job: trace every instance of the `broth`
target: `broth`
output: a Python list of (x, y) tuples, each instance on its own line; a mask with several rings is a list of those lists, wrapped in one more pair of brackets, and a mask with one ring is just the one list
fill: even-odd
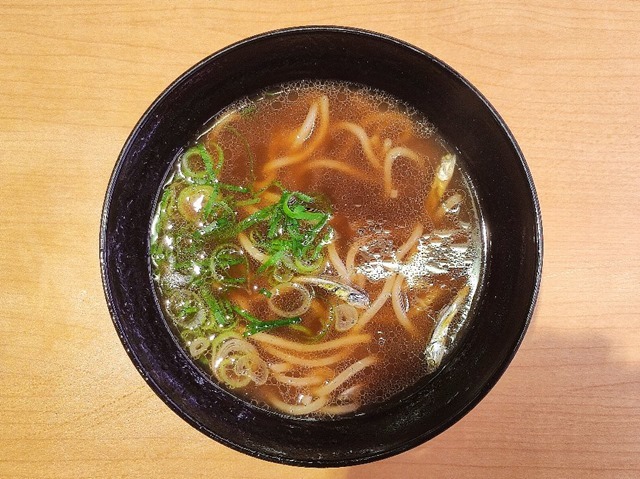
[(479, 280), (482, 252), (479, 218), (475, 197), (455, 151), (419, 113), (385, 93), (347, 82), (296, 82), (236, 102), (213, 119), (179, 157), (164, 187), (151, 228), (151, 262), (158, 293), (165, 315), (189, 354), (223, 386), (253, 403), (292, 415), (332, 416), (349, 413), (391, 397), (439, 368), (462, 334)]

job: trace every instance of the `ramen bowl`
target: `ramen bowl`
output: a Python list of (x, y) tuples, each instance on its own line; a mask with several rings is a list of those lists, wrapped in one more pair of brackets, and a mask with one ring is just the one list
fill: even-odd
[[(541, 216), (531, 176), (521, 152), (503, 120), (483, 96), (457, 72), (424, 51), (396, 39), (368, 31), (337, 27), (299, 27), (271, 32), (244, 40), (220, 51), (197, 64), (168, 87), (147, 110), (131, 133), (118, 159), (107, 190), (100, 233), (100, 257), (106, 298), (116, 329), (131, 360), (154, 392), (185, 421), (216, 441), (257, 458), (292, 465), (318, 467), (354, 465), (392, 456), (428, 441), (458, 421), (486, 395), (506, 369), (521, 342), (531, 317), (541, 276), (542, 252)], [(327, 419), (287, 416), (250, 404), (222, 388), (194, 363), (171, 332), (157, 297), (150, 268), (149, 241), (151, 223), (162, 187), (178, 153), (215, 114), (238, 99), (275, 85), (298, 80), (334, 80), (360, 83), (389, 93), (424, 114), (459, 152), (478, 199), (484, 248), (482, 284), (470, 311), (469, 328), (441, 369), (400, 394), (356, 413)]]

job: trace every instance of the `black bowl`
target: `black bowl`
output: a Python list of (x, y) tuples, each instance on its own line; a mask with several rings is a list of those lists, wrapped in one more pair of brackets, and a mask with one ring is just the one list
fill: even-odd
[[(429, 440), (456, 422), (485, 396), (507, 367), (521, 341), (531, 317), (541, 274), (542, 252), (541, 216), (531, 176), (516, 142), (497, 112), (473, 86), (440, 60), (404, 42), (375, 33), (340, 27), (306, 27), (275, 31), (239, 42), (203, 60), (170, 85), (145, 113), (129, 137), (114, 168), (106, 196), (101, 226), (100, 251), (104, 289), (114, 324), (131, 359), (151, 388), (180, 416), (203, 433), (228, 446), (261, 459), (302, 466), (341, 466), (362, 463), (394, 455)], [(286, 417), (251, 406), (217, 386), (189, 359), (170, 332), (157, 301), (150, 272), (149, 241), (150, 222), (162, 183), (176, 154), (213, 115), (238, 98), (273, 85), (299, 79), (331, 79), (362, 83), (387, 91), (424, 112), (450, 144), (458, 148), (478, 195), (485, 231), (486, 251), (483, 286), (472, 312), (473, 320), (457, 351), (437, 375), (410, 392), (360, 414), (331, 420), (312, 420)]]

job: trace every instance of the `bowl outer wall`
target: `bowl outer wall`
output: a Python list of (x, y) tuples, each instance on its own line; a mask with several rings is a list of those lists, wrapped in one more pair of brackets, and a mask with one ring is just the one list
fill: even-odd
[[(166, 89), (141, 118), (123, 148), (109, 183), (102, 220), (100, 250), (105, 292), (114, 323), (127, 352), (146, 381), (171, 408), (200, 431), (233, 448), (267, 460), (305, 466), (341, 466), (371, 461), (402, 452), (431, 438), (461, 418), (491, 389), (511, 360), (528, 325), (537, 294), (542, 262), (542, 235), (540, 211), (531, 176), (519, 148), (503, 121), (482, 95), (452, 69), (430, 55), (399, 40), (366, 31), (335, 27), (304, 27), (271, 32), (234, 44), (197, 64)], [(196, 368), (169, 332), (155, 297), (148, 263), (148, 238), (150, 221), (162, 183), (177, 153), (214, 114), (238, 98), (278, 83), (307, 78), (354, 81), (385, 90), (422, 111), (452, 145), (458, 148), (479, 197), (486, 235), (486, 268), (482, 292), (473, 309), (474, 318), (456, 354), (437, 376), (411, 395), (356, 416), (324, 421), (289, 418), (250, 406), (215, 385)]]

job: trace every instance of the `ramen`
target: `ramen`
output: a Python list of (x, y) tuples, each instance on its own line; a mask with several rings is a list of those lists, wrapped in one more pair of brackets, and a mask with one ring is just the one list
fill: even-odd
[(289, 415), (334, 416), (351, 413), (401, 392), (440, 368), (462, 336), (479, 282), (482, 252), (479, 216), (474, 194), (457, 153), (418, 112), (385, 93), (348, 82), (296, 82), (240, 100), (217, 115), (180, 154), (162, 190), (151, 228), (150, 246), (152, 270), (165, 316), (189, 355), (221, 385), (246, 400)]

